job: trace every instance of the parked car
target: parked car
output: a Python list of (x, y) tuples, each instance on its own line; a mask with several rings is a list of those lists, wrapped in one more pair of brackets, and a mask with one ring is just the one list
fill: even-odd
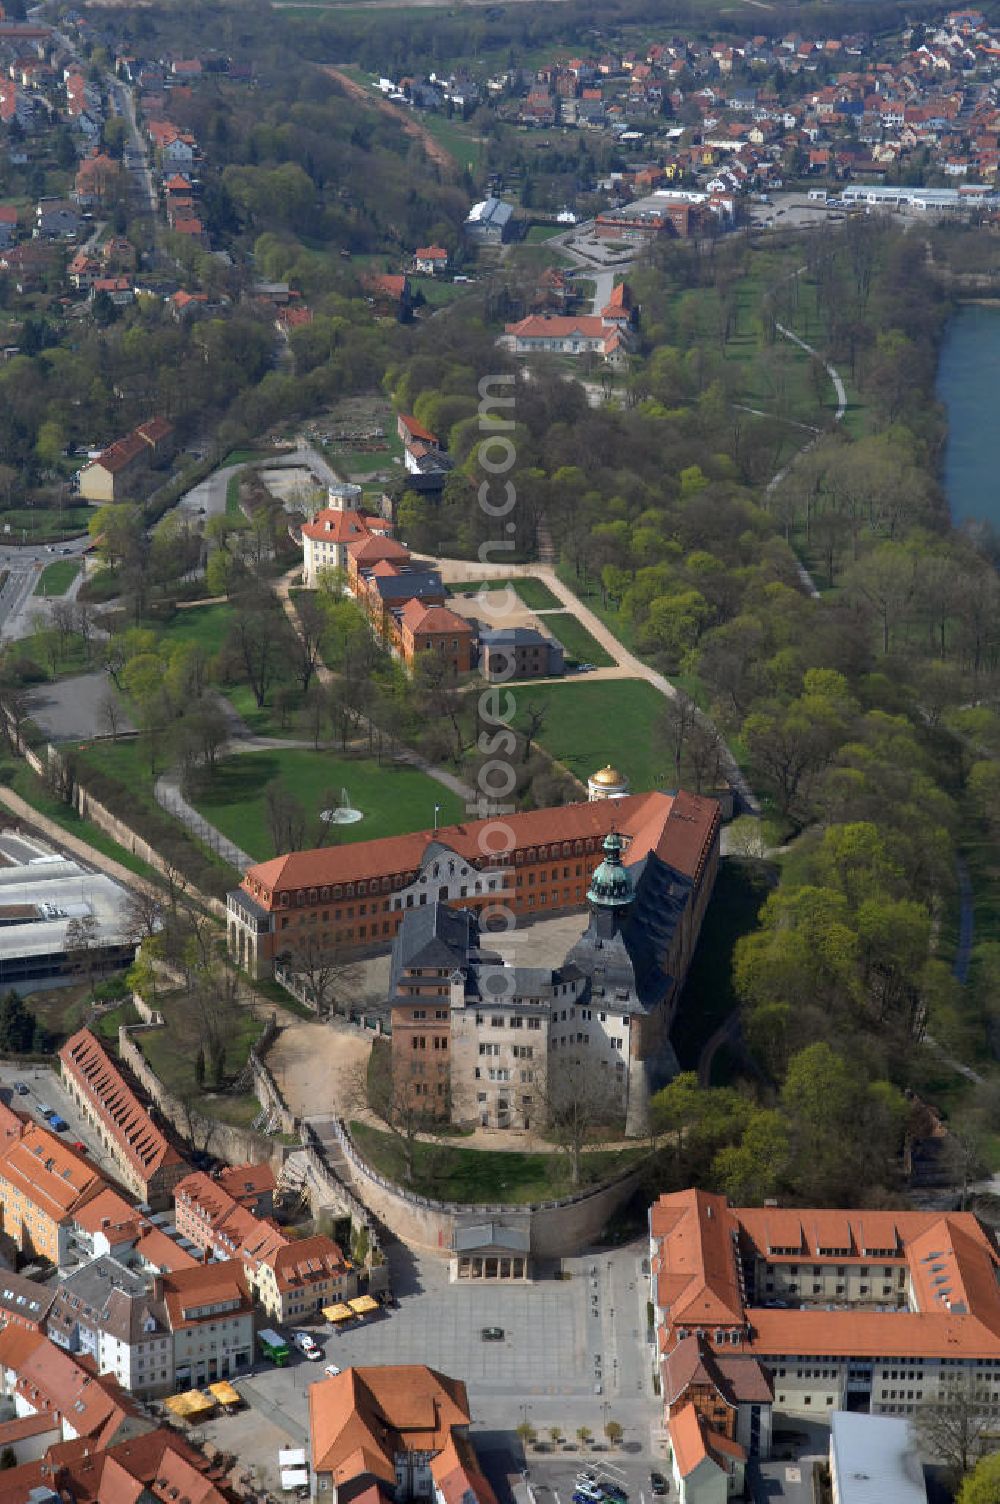
[(654, 1496), (664, 1496), (668, 1491), (668, 1484), (666, 1478), (660, 1472), (653, 1470), (650, 1474), (650, 1484), (651, 1490)]
[(298, 1331), (293, 1334), (293, 1343), (309, 1361), (319, 1361), (322, 1356), (322, 1351), (311, 1335), (305, 1332)]
[(29, 1087), (22, 1081), (14, 1081), (14, 1091), (20, 1096), (28, 1095)]
[(40, 1100), (37, 1105), (39, 1114), (42, 1118), (47, 1119), (52, 1115), (53, 1109), (49, 1106)]
[(68, 1127), (68, 1123), (58, 1114), (53, 1112), (49, 1118), (49, 1126), (55, 1131), (61, 1133), (66, 1131)]
[(628, 1496), (625, 1490), (615, 1483), (603, 1480), (599, 1484), (601, 1492), (606, 1500), (610, 1500), (614, 1504), (628, 1504)]
[(481, 1329), (481, 1339), (484, 1341), (503, 1341), (505, 1335), (504, 1328), (497, 1326), (488, 1326)]
[(334, 1363), (330, 1363), (325, 1366), (324, 1371), (325, 1375), (331, 1377), (338, 1376), (342, 1371), (340, 1367)]

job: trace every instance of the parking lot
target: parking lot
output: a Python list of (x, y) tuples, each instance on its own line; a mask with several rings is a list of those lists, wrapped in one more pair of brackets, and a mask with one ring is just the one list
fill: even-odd
[[(22, 1113), (28, 1113), (38, 1122), (49, 1127), (38, 1105), (44, 1103), (63, 1119), (69, 1127), (59, 1136), (68, 1143), (82, 1142), (95, 1166), (111, 1178), (116, 1178), (116, 1168), (114, 1162), (101, 1146), (99, 1138), (77, 1109), (62, 1085), (59, 1075), (45, 1066), (0, 1061), (0, 1100)], [(14, 1089), (14, 1082), (21, 1082), (28, 1087), (28, 1095), (18, 1095)]]

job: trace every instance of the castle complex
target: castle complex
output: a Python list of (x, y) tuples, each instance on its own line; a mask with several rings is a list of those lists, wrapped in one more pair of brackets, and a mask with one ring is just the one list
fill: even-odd
[[(326, 943), (332, 952), (392, 949), (391, 1004), (394, 1084), (412, 1104), (431, 1117), (499, 1128), (527, 1128), (546, 1117), (557, 1065), (564, 1080), (573, 1072), (592, 1071), (609, 1119), (624, 1116), (629, 1132), (643, 1132), (648, 1096), (677, 1069), (668, 1035), (718, 866), (720, 812), (715, 800), (682, 792), (595, 798), (587, 802), (327, 849), (294, 853), (248, 868), (240, 888), (228, 894), (229, 954), (252, 974), (263, 978), (283, 961), (294, 969), (297, 946)], [(510, 965), (513, 936), (498, 954), (497, 915), (525, 921), (584, 909), (590, 910), (587, 928), (557, 968)], [(606, 769), (604, 787), (622, 787), (621, 775)], [(500, 829), (510, 849), (490, 851)]]

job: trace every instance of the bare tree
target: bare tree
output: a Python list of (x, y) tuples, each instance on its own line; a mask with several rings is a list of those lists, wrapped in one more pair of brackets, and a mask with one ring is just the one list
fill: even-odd
[(231, 629), (230, 640), (259, 709), (264, 706), (268, 692), (278, 673), (282, 644), (273, 612), (262, 610), (244, 610), (239, 613)]
[(917, 1445), (943, 1462), (955, 1487), (983, 1455), (993, 1450), (992, 1437), (993, 1426), (990, 1393), (971, 1380), (964, 1380), (953, 1388), (946, 1399), (919, 1405), (911, 1423)]
[(325, 615), (312, 595), (304, 595), (296, 600), (297, 624), (295, 635), (294, 670), (302, 689), (303, 695), (307, 693), (320, 660), (320, 649), (325, 626)]
[(49, 612), (51, 626), (57, 634), (61, 654), (65, 654), (73, 637), (76, 633), (76, 610), (74, 602), (63, 599), (58, 599), (53, 602)]
[(567, 1050), (565, 1056), (560, 1052), (550, 1055), (546, 1079), (540, 1086), (540, 1094), (546, 1115), (548, 1135), (568, 1157), (571, 1183), (575, 1189), (581, 1182), (582, 1161), (586, 1144), (594, 1129), (601, 1126), (620, 1125), (623, 1114), (623, 1089), (616, 1081), (616, 1072), (585, 1054), (572, 1054)]
[(80, 916), (75, 916), (68, 921), (64, 936), (64, 948), (71, 969), (86, 979), (92, 993), (97, 974), (102, 968), (99, 925), (93, 913)]
[(24, 723), (30, 716), (30, 702), (26, 691), (19, 687), (12, 687), (4, 690), (2, 697), (3, 723), (4, 732), (10, 749), (18, 753), (21, 749), (21, 734)]
[(543, 729), (548, 711), (548, 701), (537, 702), (530, 701), (525, 704), (523, 723), (522, 727), (523, 747), (521, 760), (523, 765), (528, 762), (534, 741)]
[(264, 791), (265, 810), (272, 842), (276, 853), (299, 849), (304, 845), (307, 816), (303, 805), (276, 780), (267, 785)]
[(162, 930), (165, 917), (163, 899), (151, 888), (144, 886), (129, 889), (122, 913), (122, 933), (126, 940), (137, 945), (150, 940)]
[(91, 658), (93, 642), (97, 627), (97, 614), (92, 606), (87, 603), (76, 600), (73, 606), (73, 620), (75, 633), (82, 639), (88, 662)]
[(682, 780), (682, 760), (688, 738), (696, 723), (696, 707), (693, 701), (681, 691), (677, 692), (664, 702), (657, 724), (657, 730), (665, 745), (673, 764), (675, 785), (679, 787)]
[(297, 941), (289, 953), (285, 968), (301, 980), (307, 997), (321, 1018), (338, 1011), (344, 1011), (357, 996), (363, 979), (363, 970), (359, 962), (348, 959), (338, 941), (310, 931)]
[(416, 1147), (421, 1135), (433, 1129), (435, 1123), (409, 1092), (399, 1090), (393, 1080), (391, 1044), (382, 1038), (374, 1042), (369, 1061), (359, 1067), (351, 1087), (351, 1094), (358, 1107), (367, 1108), (389, 1132), (400, 1154), (403, 1182), (411, 1186), (415, 1178)]
[(109, 687), (102, 696), (98, 706), (98, 721), (111, 737), (113, 742), (116, 743), (124, 718), (123, 710), (116, 691), (113, 687)]

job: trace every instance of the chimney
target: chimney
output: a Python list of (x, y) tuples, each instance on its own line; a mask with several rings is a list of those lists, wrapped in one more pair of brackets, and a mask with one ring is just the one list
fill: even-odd
[(163, 1300), (163, 1279), (161, 1274), (158, 1273), (154, 1275), (152, 1283), (152, 1295), (153, 1299), (159, 1302)]

